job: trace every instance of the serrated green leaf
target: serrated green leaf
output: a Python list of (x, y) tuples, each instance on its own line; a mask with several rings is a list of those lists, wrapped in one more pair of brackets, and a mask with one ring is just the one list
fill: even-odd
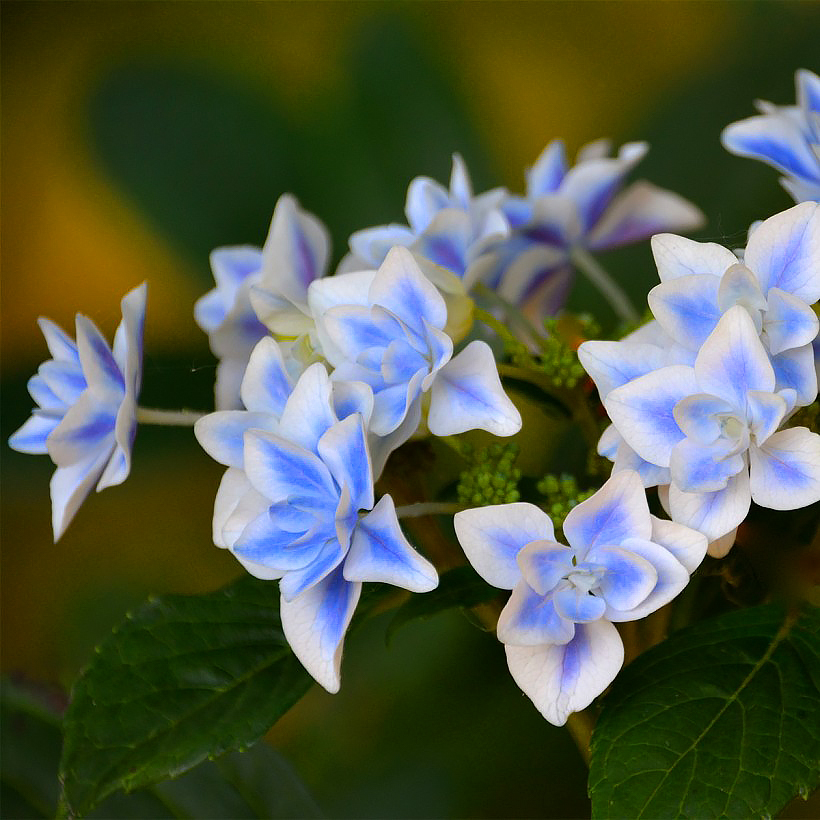
[(487, 602), (498, 595), (499, 591), (489, 585), (469, 566), (464, 565), (447, 571), (441, 574), (438, 587), (423, 595), (414, 595), (396, 611), (386, 630), (386, 641), (389, 642), (400, 627), (413, 620), (429, 618), (441, 612), (455, 607), (468, 608)]
[(780, 605), (768, 605), (731, 613), (682, 630), (634, 661), (621, 674), (606, 699), (592, 739), (589, 786), (594, 818), (615, 817), (645, 818), (666, 817), (758, 817), (775, 815), (796, 793), (807, 793), (818, 785), (820, 756), (820, 724), (817, 719), (820, 689), (820, 611), (808, 607), (786, 613)]
[(65, 738), (60, 768), (62, 812), (71, 815), (83, 815), (118, 788), (126, 791), (177, 776), (208, 757), (215, 757), (230, 749), (249, 747), (308, 690), (313, 681), (292, 653), (282, 634), (275, 586), (246, 577), (216, 592), (197, 596), (170, 596), (154, 599), (133, 612), (98, 649), (95, 657), (76, 683), (64, 721)]

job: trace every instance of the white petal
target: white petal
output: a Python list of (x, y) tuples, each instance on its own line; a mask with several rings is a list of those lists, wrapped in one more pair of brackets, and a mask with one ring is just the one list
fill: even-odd
[(804, 507), (820, 500), (820, 436), (804, 427), (795, 427), (778, 432), (769, 437), (762, 446), (750, 448), (750, 469), (752, 499), (759, 505), (773, 509), (788, 510)]
[(58, 467), (50, 482), (50, 491), (52, 503), (52, 523), (55, 542), (60, 538), (83, 502), (99, 479), (108, 460), (109, 452), (92, 453), (88, 459), (73, 464), (67, 467)]
[(291, 441), (315, 453), (318, 440), (337, 420), (334, 416), (330, 399), (331, 391), (331, 382), (324, 365), (318, 362), (306, 369), (295, 385), (283, 409), (280, 424), (280, 431)]
[(719, 278), (732, 265), (737, 263), (737, 257), (729, 250), (715, 243), (702, 243), (667, 233), (652, 236), (651, 246), (661, 282), (667, 281), (691, 274), (708, 274)]
[(693, 528), (704, 534), (709, 541), (714, 541), (736, 528), (745, 518), (750, 508), (751, 496), (748, 471), (744, 469), (729, 480), (725, 489), (709, 493), (687, 493), (682, 491), (672, 483), (669, 488), (669, 507), (672, 520)]
[(277, 432), (278, 422), (275, 416), (267, 413), (254, 413), (238, 410), (213, 412), (197, 420), (194, 426), (194, 433), (201, 446), (213, 459), (226, 466), (243, 468), (244, 462), (244, 433), (251, 429), (256, 429)]
[(699, 275), (683, 275), (654, 287), (648, 294), (648, 302), (654, 316), (666, 332), (678, 343), (694, 350), (698, 349), (713, 330), (723, 313), (718, 306), (718, 291), (721, 280), (713, 276), (701, 274)]
[(243, 470), (236, 468), (229, 468), (223, 475), (215, 498), (212, 528), (213, 540), (216, 546), (228, 549), (234, 545), (248, 523), (262, 513), (270, 503), (253, 488)]
[(533, 504), (519, 502), (509, 504), (493, 505), (465, 510), (454, 514), (454, 525), (457, 537), (469, 561), (480, 575), (491, 585), (504, 589), (513, 589), (523, 575), (515, 559), (519, 551), (530, 542), (542, 540), (554, 540), (554, 530), (551, 520), (547, 514)]
[(596, 341), (584, 341), (577, 350), (579, 361), (595, 383), (601, 397), (606, 397), (610, 391), (638, 377), (664, 366), (669, 363), (666, 359), (666, 350), (656, 345), (637, 342), (615, 341)]
[(282, 351), (278, 343), (272, 337), (265, 337), (258, 342), (250, 356), (241, 387), (241, 398), (248, 411), (255, 412), (268, 413), (280, 418), (287, 400), (293, 388), (293, 383), (286, 367)]
[(623, 644), (615, 627), (608, 621), (602, 619), (588, 624), (580, 624), (575, 627), (575, 637), (567, 645), (549, 645), (529, 647), (505, 646), (510, 672), (518, 685), (533, 702), (540, 713), (552, 724), (560, 726), (565, 723), (570, 713), (582, 710), (608, 687), (622, 666), (624, 654)]
[(651, 541), (664, 547), (683, 565), (690, 574), (694, 572), (702, 561), (706, 553), (707, 539), (703, 534), (691, 528), (675, 522), (651, 516), (652, 524), (652, 530)]

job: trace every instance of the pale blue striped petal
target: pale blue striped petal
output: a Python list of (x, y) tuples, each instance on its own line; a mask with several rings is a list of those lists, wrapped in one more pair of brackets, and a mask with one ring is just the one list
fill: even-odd
[(548, 644), (567, 644), (575, 635), (575, 624), (573, 620), (565, 618), (556, 611), (551, 594), (544, 596), (533, 590), (526, 582), (522, 581), (515, 586), (509, 600), (500, 613), (497, 626), (497, 638), (505, 644), (519, 646), (536, 646)]
[(756, 504), (773, 509), (790, 510), (807, 506), (820, 500), (820, 436), (804, 427), (796, 427), (774, 433), (762, 446), (750, 448), (751, 494)]

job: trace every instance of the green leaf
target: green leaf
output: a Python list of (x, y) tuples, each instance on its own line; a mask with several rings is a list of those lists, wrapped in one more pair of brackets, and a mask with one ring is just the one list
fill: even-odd
[(638, 658), (623, 671), (607, 697), (592, 739), (589, 787), (594, 817), (757, 817), (775, 815), (796, 793), (806, 795), (817, 786), (820, 756), (820, 724), (817, 719), (820, 684), (820, 611), (814, 608), (785, 612), (780, 605), (766, 605), (728, 614), (682, 630)]
[(398, 609), (388, 625), (386, 633), (386, 641), (390, 641), (399, 628), (412, 620), (429, 618), (441, 612), (455, 607), (470, 608), (486, 602), (496, 597), (500, 592), (489, 585), (469, 566), (464, 565), (447, 571), (441, 574), (438, 587), (423, 595), (414, 595)]
[(252, 745), (305, 693), (313, 681), (292, 653), (282, 634), (278, 611), (278, 595), (274, 585), (245, 577), (217, 592), (198, 596), (168, 596), (152, 600), (131, 614), (97, 650), (94, 659), (75, 684), (64, 720), (64, 744), (59, 774), (63, 787), (61, 812), (71, 815), (84, 814), (117, 789), (130, 790), (177, 776), (207, 758)]

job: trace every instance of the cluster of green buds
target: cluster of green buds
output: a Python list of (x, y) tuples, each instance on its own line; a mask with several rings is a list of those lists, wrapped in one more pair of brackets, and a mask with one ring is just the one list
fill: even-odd
[(594, 494), (595, 488), (580, 491), (575, 476), (564, 473), (560, 475), (548, 474), (537, 483), (536, 488), (540, 494), (544, 496), (546, 500), (544, 508), (552, 520), (557, 534), (571, 509)]
[(499, 442), (486, 447), (476, 449), (469, 444), (462, 445), (461, 454), (471, 465), (461, 473), (457, 489), (459, 502), (475, 506), (484, 506), (494, 504), (512, 503), (519, 500), (518, 483), (521, 477), (521, 471), (514, 465), (520, 450), (519, 446), (515, 441)]

